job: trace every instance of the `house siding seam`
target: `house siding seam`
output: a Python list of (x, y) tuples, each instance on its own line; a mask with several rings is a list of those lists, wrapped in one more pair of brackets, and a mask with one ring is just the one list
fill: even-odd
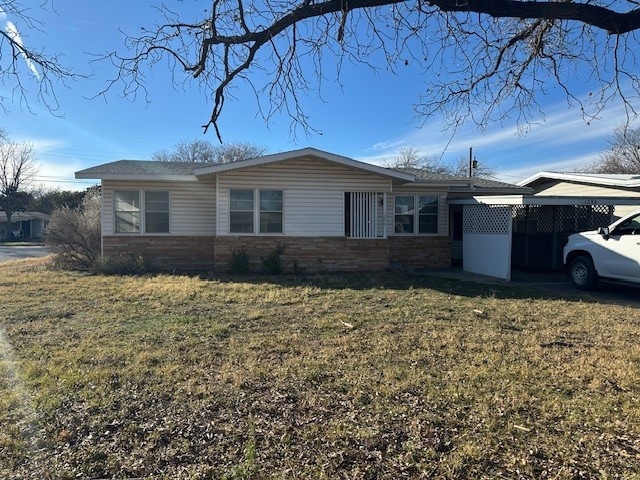
[(351, 239), (344, 237), (328, 237), (224, 236), (220, 237), (208, 236), (103, 236), (103, 253), (104, 257), (134, 254), (148, 258), (154, 268), (164, 271), (206, 271), (229, 272), (234, 250), (245, 248), (250, 261), (250, 271), (259, 273), (262, 269), (262, 259), (274, 251), (279, 244), (285, 247), (281, 257), (285, 273), (294, 272), (294, 261), (300, 272), (309, 273), (383, 271), (391, 266), (412, 270), (420, 268), (437, 268), (450, 266), (450, 242), (448, 238), (434, 236), (428, 237), (391, 237), (387, 239)]

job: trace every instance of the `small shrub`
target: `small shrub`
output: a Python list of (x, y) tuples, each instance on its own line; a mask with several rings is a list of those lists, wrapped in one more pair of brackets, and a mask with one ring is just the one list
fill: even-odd
[(86, 195), (80, 206), (76, 208), (62, 207), (53, 211), (47, 230), (46, 239), (47, 245), (57, 254), (54, 263), (58, 268), (69, 269), (91, 270), (95, 268), (101, 253), (100, 196)]
[(108, 275), (139, 275), (151, 272), (151, 262), (146, 258), (138, 254), (122, 254), (117, 256), (106, 257), (97, 261), (96, 266), (97, 273)]
[(273, 275), (281, 274), (283, 271), (281, 256), (284, 252), (284, 247), (282, 244), (278, 244), (274, 250), (270, 254), (265, 257), (261, 257), (264, 272), (270, 274), (275, 274)]
[(249, 272), (249, 258), (244, 246), (238, 249), (232, 248), (232, 256), (230, 264), (230, 268), (233, 273), (240, 274), (244, 274)]

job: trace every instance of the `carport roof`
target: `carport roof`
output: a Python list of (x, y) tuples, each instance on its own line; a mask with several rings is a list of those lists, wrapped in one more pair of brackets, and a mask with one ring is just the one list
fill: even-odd
[(640, 187), (640, 175), (636, 174), (602, 174), (580, 173), (540, 172), (519, 182), (518, 185), (531, 187), (537, 184), (547, 182), (550, 180), (556, 180), (594, 185), (603, 186), (634, 188)]
[(497, 205), (639, 205), (640, 209), (640, 197), (613, 197), (573, 196), (546, 196), (524, 195), (500, 195), (498, 196), (475, 196), (467, 198), (454, 199), (450, 199), (449, 203), (453, 204), (472, 205), (474, 204)]

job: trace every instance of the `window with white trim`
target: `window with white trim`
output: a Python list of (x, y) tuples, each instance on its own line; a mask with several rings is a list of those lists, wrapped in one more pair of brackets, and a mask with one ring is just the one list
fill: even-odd
[(394, 232), (397, 234), (438, 234), (438, 196), (414, 195), (396, 195), (394, 198)]
[(230, 233), (254, 233), (254, 190), (238, 189), (232, 189), (230, 192), (230, 208), (229, 213), (230, 217), (229, 226)]
[(260, 208), (259, 217), (260, 233), (283, 233), (283, 192), (280, 190), (259, 190), (260, 200)]
[(137, 190), (120, 190), (114, 192), (114, 213), (115, 233), (170, 233), (169, 220), (170, 216), (169, 191)]
[(144, 191), (144, 217), (145, 233), (169, 233), (169, 220), (170, 216), (169, 207), (169, 192), (165, 191)]
[(116, 191), (114, 196), (115, 218), (115, 233), (140, 233), (140, 222), (141, 218), (140, 199), (140, 191)]
[(256, 233), (265, 234), (275, 234), (283, 232), (283, 190), (237, 189), (230, 189), (229, 228), (229, 233), (250, 234)]

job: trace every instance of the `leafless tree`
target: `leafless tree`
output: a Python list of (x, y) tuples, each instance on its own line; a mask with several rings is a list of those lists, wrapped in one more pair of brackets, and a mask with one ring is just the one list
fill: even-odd
[[(145, 71), (161, 63), (194, 79), (212, 100), (212, 114), (203, 129), (214, 128), (220, 139), (219, 123), (226, 100), (233, 96), (233, 88), (243, 83), (255, 91), (258, 111), (267, 120), (280, 111), (291, 117), (292, 127), (313, 128), (302, 104), (302, 95), (328, 81), (339, 86), (341, 66), (348, 61), (378, 70), (387, 68), (395, 72), (410, 65), (422, 70), (425, 81), (424, 94), (417, 100), (416, 111), (426, 119), (435, 112), (444, 114), (448, 123), (454, 127), (468, 120), (481, 126), (513, 116), (523, 126), (542, 115), (539, 99), (554, 88), (561, 90), (571, 104), (577, 104), (587, 122), (617, 97), (625, 103), (628, 118), (636, 114), (633, 103), (640, 90), (637, 61), (640, 9), (636, 0), (529, 1), (525, 0), (296, 0), (213, 0), (205, 11), (180, 5), (159, 8), (158, 23), (144, 27), (142, 34), (126, 38), (129, 53), (108, 55), (118, 72), (105, 91), (119, 83), (126, 95), (145, 93)], [(583, 89), (587, 80), (592, 93), (587, 101), (582, 99), (580, 91), (572, 90), (572, 81), (579, 72), (584, 80), (577, 88)], [(329, 77), (331, 63), (336, 64), (337, 78)]]
[[(14, 213), (24, 209), (31, 200), (31, 196), (26, 189), (32, 182), (38, 170), (38, 166), (33, 148), (30, 144), (8, 141), (0, 141), (0, 209), (5, 212), (8, 224), (10, 224)], [(10, 229), (6, 230), (6, 237), (10, 236)]]
[(493, 179), (496, 177), (496, 172), (494, 167), (489, 162), (485, 161), (472, 160), (471, 169), (469, 163), (469, 158), (464, 156), (459, 158), (457, 162), (452, 165), (452, 172), (455, 177), (467, 177)]
[(436, 156), (423, 155), (419, 150), (414, 147), (402, 147), (397, 156), (389, 160), (383, 162), (385, 167), (408, 172), (423, 173), (452, 174), (451, 168), (443, 163)]
[(609, 148), (600, 155), (600, 159), (588, 167), (586, 171), (591, 173), (610, 174), (640, 174), (640, 127), (634, 128), (629, 128), (623, 124), (615, 129), (614, 133), (609, 139)]
[[(436, 156), (421, 154), (417, 148), (413, 147), (405, 147), (400, 149), (398, 155), (394, 158), (383, 162), (383, 165), (390, 168), (420, 175), (427, 174), (435, 174), (446, 175), (454, 177), (469, 177), (469, 162), (468, 158), (461, 158), (455, 162), (444, 162)], [(471, 168), (471, 176), (477, 178), (495, 178), (495, 171), (487, 162), (475, 162), (475, 167)]]
[(84, 76), (78, 72), (74, 72), (69, 68), (64, 66), (59, 55), (45, 52), (43, 47), (33, 46), (24, 41), (20, 33), (23, 29), (29, 31), (44, 30), (45, 26), (37, 17), (41, 12), (53, 7), (47, 2), (30, 2), (36, 4), (24, 6), (22, 2), (14, 0), (0, 0), (0, 83), (12, 93), (8, 97), (0, 96), (0, 108), (7, 112), (9, 103), (17, 104), (30, 110), (31, 101), (34, 97), (51, 112), (57, 112), (60, 107), (55, 91), (55, 85), (65, 85), (67, 81)]
[(214, 145), (207, 140), (197, 139), (192, 141), (182, 140), (176, 145), (173, 150), (164, 150), (158, 151), (152, 154), (152, 159), (158, 161), (196, 162), (207, 163), (228, 163), (249, 158), (253, 158), (264, 154), (265, 149), (248, 142), (226, 143), (228, 144)]

